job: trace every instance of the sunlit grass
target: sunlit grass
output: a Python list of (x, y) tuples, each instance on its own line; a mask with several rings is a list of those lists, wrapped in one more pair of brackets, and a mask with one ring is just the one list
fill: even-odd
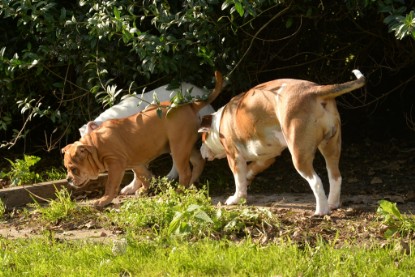
[(261, 246), (248, 240), (237, 243), (224, 240), (218, 241), (204, 239), (194, 242), (177, 241), (173, 239), (159, 242), (149, 240), (137, 241), (127, 237), (127, 245), (123, 252), (115, 252), (113, 243), (97, 243), (77, 241), (65, 242), (52, 241), (47, 238), (23, 240), (12, 240), (0, 239), (0, 273), (4, 276), (22, 276), (27, 274), (31, 276), (163, 276), (307, 276), (414, 276), (413, 256), (405, 255), (391, 247), (387, 248), (375, 247), (367, 249), (356, 246), (351, 246), (336, 249), (327, 244), (321, 243), (313, 247), (309, 246), (301, 247), (287, 241)]
[[(382, 244), (368, 241), (363, 245), (350, 241), (325, 240), (318, 234), (314, 234), (314, 240), (293, 241), (289, 234), (272, 236), (273, 232), (284, 231), (284, 224), (267, 209), (245, 206), (230, 208), (212, 206), (211, 201), (205, 189), (177, 191), (173, 185), (165, 180), (154, 180), (156, 186), (154, 195), (129, 199), (125, 200), (120, 207), (110, 207), (101, 211), (79, 204), (71, 199), (70, 195), (65, 189), (57, 193), (57, 198), (46, 205), (34, 204), (31, 210), (26, 210), (24, 216), (31, 220), (40, 220), (47, 231), (36, 238), (14, 239), (0, 238), (0, 276), (203, 276), (415, 276), (414, 257), (414, 243), (410, 240), (404, 243), (395, 237)], [(111, 230), (121, 230), (117, 236), (110, 236), (95, 240), (63, 240), (54, 235), (54, 225), (80, 222), (86, 218), (93, 219), (95, 226), (104, 226)], [(405, 219), (392, 204), (390, 212), (384, 204), (382, 216), (392, 214), (398, 218)], [(382, 222), (373, 222), (394, 228), (397, 224), (388, 217)], [(410, 234), (411, 230), (404, 233), (401, 228), (393, 234)], [(271, 236), (266, 240), (261, 240), (262, 235)]]

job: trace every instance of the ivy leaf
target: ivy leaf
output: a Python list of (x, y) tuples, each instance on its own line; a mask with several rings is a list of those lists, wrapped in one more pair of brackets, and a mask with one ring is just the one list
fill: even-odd
[(243, 17), (244, 13), (245, 12), (241, 3), (239, 2), (235, 2), (235, 8), (238, 13), (241, 17)]
[(120, 20), (120, 12), (115, 6), (113, 10), (114, 11), (114, 15), (117, 20)]
[(161, 118), (162, 118), (162, 114), (163, 114), (162, 110), (159, 106), (159, 109), (158, 107), (156, 112), (158, 117)]

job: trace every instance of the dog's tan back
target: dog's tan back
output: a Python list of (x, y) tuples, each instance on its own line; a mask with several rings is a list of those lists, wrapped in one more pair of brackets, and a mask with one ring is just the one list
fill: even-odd
[[(315, 93), (316, 84), (302, 80), (281, 79), (265, 83), (253, 88), (247, 92), (233, 98), (225, 107), (222, 117), (221, 128), (226, 128), (228, 132), (233, 133), (234, 142), (237, 146), (240, 140), (244, 143), (239, 146), (239, 150), (250, 146), (250, 150), (245, 148), (247, 157), (252, 155), (252, 159), (263, 159), (280, 154), (288, 145), (286, 140), (292, 141), (297, 137), (301, 137), (301, 141), (306, 144), (315, 147), (323, 141), (335, 137), (340, 131), (340, 119), (334, 98), (322, 97)], [(291, 89), (285, 89), (288, 83)]]
[[(156, 108), (151, 108), (142, 112), (126, 118), (106, 121), (97, 129), (79, 140), (81, 143), (93, 145), (100, 149), (99, 156), (102, 158), (117, 155), (126, 161), (126, 166), (132, 166), (138, 163), (145, 163), (150, 161), (162, 154), (169, 152), (169, 139), (175, 139), (180, 136), (180, 132), (187, 132), (194, 135), (184, 136), (184, 140), (192, 139), (196, 140), (199, 123), (198, 118), (191, 107), (189, 105), (180, 107), (180, 112), (172, 112), (167, 118), (166, 113), (167, 108), (162, 108), (163, 114), (159, 116)], [(123, 145), (126, 147), (114, 149), (110, 145)], [(160, 103), (166, 106), (171, 103)], [(186, 125), (181, 123), (186, 121)]]

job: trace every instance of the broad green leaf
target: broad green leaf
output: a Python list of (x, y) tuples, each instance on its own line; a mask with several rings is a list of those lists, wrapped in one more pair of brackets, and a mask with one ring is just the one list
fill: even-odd
[(195, 215), (196, 218), (200, 219), (205, 222), (212, 223), (212, 224), (214, 223), (212, 219), (209, 217), (207, 213), (202, 210), (199, 210)]
[(402, 216), (398, 208), (397, 207), (396, 203), (393, 203), (386, 200), (381, 200), (379, 204), (381, 209), (386, 213), (392, 215), (394, 215), (396, 218), (401, 219), (402, 217)]

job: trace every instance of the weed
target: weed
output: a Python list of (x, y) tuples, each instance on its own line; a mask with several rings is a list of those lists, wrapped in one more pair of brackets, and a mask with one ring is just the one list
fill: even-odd
[(209, 217), (215, 207), (212, 207), (210, 199), (204, 189), (199, 190), (183, 189), (179, 193), (167, 179), (153, 179), (152, 184), (152, 190), (156, 189), (159, 193), (152, 197), (135, 198), (127, 201), (121, 206), (119, 210), (110, 209), (109, 216), (114, 224), (129, 231), (137, 233), (148, 233), (149, 230), (154, 233), (166, 237), (173, 235), (194, 236), (199, 235), (203, 236), (209, 228), (208, 224), (213, 224)]
[(4, 216), (6, 211), (6, 207), (2, 200), (0, 198), (0, 218), (1, 220)]
[(40, 161), (40, 157), (28, 155), (24, 155), (24, 160), (18, 159), (14, 163), (12, 160), (5, 158), (11, 165), (10, 171), (6, 173), (4, 172), (0, 172), (0, 179), (5, 177), (9, 178), (11, 182), (11, 186), (15, 186), (25, 184), (39, 180), (39, 174), (31, 171), (30, 168), (38, 162)]
[(415, 232), (415, 218), (411, 215), (405, 215), (401, 213), (397, 207), (396, 203), (393, 203), (386, 200), (380, 200), (377, 212), (381, 218), (383, 222), (387, 227), (387, 229), (384, 234), (388, 239), (398, 233), (403, 236), (410, 234)]
[(236, 208), (235, 209), (219, 206), (213, 206), (205, 188), (197, 190), (189, 189), (182, 192), (177, 192), (170, 182), (164, 179), (154, 179), (153, 186), (158, 182), (157, 189), (160, 192), (152, 197), (136, 198), (125, 201), (119, 209), (111, 209), (108, 216), (111, 218), (112, 224), (118, 226), (126, 231), (147, 236), (158, 236), (164, 238), (171, 237), (191, 239), (197, 239), (209, 237), (217, 237), (217, 238), (237, 235), (242, 238), (255, 232), (261, 232), (267, 229), (278, 226), (278, 219), (267, 209), (252, 207), (246, 207), (242, 209)]
[(190, 204), (185, 211), (176, 211), (175, 215), (169, 225), (168, 229), (168, 233), (171, 234), (182, 235), (186, 235), (190, 234), (207, 224), (212, 224), (214, 223), (209, 215), (204, 211), (204, 207), (194, 204)]
[(228, 234), (237, 233), (242, 233), (242, 235), (250, 229), (255, 228), (259, 230), (266, 228), (265, 226), (278, 226), (279, 224), (278, 219), (274, 217), (268, 209), (252, 207), (246, 207), (241, 210), (231, 210), (219, 209), (217, 213), (217, 223), (222, 224), (222, 230)]
[(56, 192), (56, 199), (50, 200), (47, 206), (43, 206), (37, 202), (32, 204), (35, 208), (41, 215), (41, 218), (47, 222), (51, 223), (55, 223), (61, 220), (70, 219), (80, 211), (78, 204), (71, 199), (70, 194), (66, 188), (62, 188)]
[(63, 168), (59, 168), (53, 167), (44, 172), (44, 174), (42, 174), (42, 180), (47, 181), (49, 181), (63, 179), (66, 177), (66, 172)]

